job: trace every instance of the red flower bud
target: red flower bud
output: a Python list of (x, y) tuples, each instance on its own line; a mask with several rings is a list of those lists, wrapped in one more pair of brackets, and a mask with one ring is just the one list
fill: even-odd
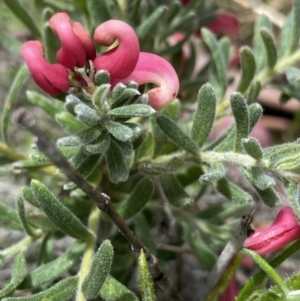
[(259, 230), (255, 230), (254, 234), (253, 234), (247, 238), (244, 244), (244, 247), (257, 252), (258, 254), (263, 255), (274, 252), (285, 246), (289, 243), (296, 239), (300, 238), (300, 227), (299, 223), (291, 207), (283, 207), (279, 212), (277, 216), (271, 226), (267, 228)]
[(87, 60), (93, 60), (96, 55), (95, 49), (92, 41), (81, 25), (82, 24), (76, 23), (72, 23), (69, 17), (66, 13), (56, 13), (50, 18), (49, 23), (51, 28), (58, 36), (61, 42), (62, 46), (58, 51), (56, 57), (59, 63), (65, 66), (70, 69), (74, 69), (74, 67), (83, 67)]
[(122, 21), (116, 20), (110, 20), (99, 25), (95, 30), (94, 37), (95, 43), (108, 47), (110, 46), (118, 39), (119, 44), (114, 48), (97, 56), (94, 61), (94, 65), (97, 70), (105, 70), (109, 72), (111, 77), (112, 78), (116, 77), (121, 79), (127, 77), (134, 69), (137, 63), (139, 56), (140, 48), (138, 39), (133, 29), (126, 23)]
[(22, 45), (21, 49), (21, 53), (35, 81), (43, 90), (52, 95), (56, 95), (62, 92), (66, 92), (69, 88), (68, 73), (67, 69), (63, 66), (59, 64), (51, 64), (44, 59), (44, 51), (41, 42), (37, 41), (28, 41)]

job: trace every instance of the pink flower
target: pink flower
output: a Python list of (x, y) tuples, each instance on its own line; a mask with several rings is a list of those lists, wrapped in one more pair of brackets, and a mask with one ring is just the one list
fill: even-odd
[(110, 20), (101, 24), (95, 29), (94, 38), (96, 43), (107, 47), (110, 46), (118, 39), (119, 44), (114, 48), (106, 52), (99, 54), (94, 61), (95, 70), (107, 70), (110, 74), (111, 78), (118, 78), (123, 79), (133, 72), (139, 58), (140, 48), (138, 39), (133, 29), (125, 22), (117, 20)]
[(158, 110), (163, 108), (172, 102), (176, 96), (178, 92), (179, 88), (179, 81), (176, 73), (173, 67), (164, 59), (154, 54), (150, 53), (141, 52), (139, 56), (138, 62), (133, 72), (126, 78), (121, 80), (121, 82), (125, 83), (131, 80), (135, 81), (140, 85), (147, 83), (153, 83), (158, 85), (159, 87), (151, 89), (147, 93), (149, 97), (149, 103), (153, 108)]
[(226, 289), (221, 295), (219, 299), (219, 301), (234, 301), (237, 295), (238, 295), (237, 282), (235, 276), (234, 276)]
[(44, 50), (41, 42), (37, 41), (28, 41), (22, 45), (21, 49), (21, 53), (28, 66), (29, 69), (35, 81), (43, 90), (52, 95), (56, 95), (62, 92), (66, 92), (69, 88), (68, 72), (66, 68), (59, 64), (51, 64), (44, 59)]
[(51, 28), (53, 32), (57, 34), (61, 42), (62, 46), (57, 53), (57, 61), (61, 64), (65, 66), (70, 69), (74, 69), (74, 67), (83, 67), (88, 60), (92, 60), (95, 58), (96, 54), (95, 48), (91, 39), (85, 31), (80, 23), (72, 23), (69, 17), (66, 13), (56, 13), (50, 18), (49, 23)]
[(255, 231), (255, 233), (248, 237), (244, 243), (244, 247), (257, 252), (258, 254), (263, 255), (274, 252), (285, 246), (289, 243), (296, 239), (300, 238), (300, 226), (298, 221), (291, 207), (283, 207), (279, 212), (277, 216), (271, 226), (267, 228)]

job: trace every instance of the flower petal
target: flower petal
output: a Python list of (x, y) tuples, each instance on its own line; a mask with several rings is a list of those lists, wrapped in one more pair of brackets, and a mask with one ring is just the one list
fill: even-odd
[(149, 104), (155, 109), (162, 109), (173, 101), (177, 94), (179, 89), (179, 82), (178, 77), (174, 69), (170, 63), (161, 57), (157, 55), (150, 53), (141, 52), (139, 58), (138, 62), (133, 72), (126, 78), (121, 80), (113, 79), (112, 86), (118, 82), (126, 83), (131, 80), (135, 81), (140, 85), (147, 83), (157, 84), (159, 87), (151, 89), (147, 93), (149, 97)]
[(133, 29), (126, 23), (122, 21), (116, 20), (110, 20), (99, 25), (95, 30), (94, 37), (95, 43), (105, 46), (111, 46), (118, 38), (119, 45), (112, 49), (97, 56), (94, 61), (94, 65), (97, 70), (106, 70), (110, 73), (111, 77), (124, 78), (128, 76), (134, 69), (137, 63), (139, 56), (140, 48), (138, 39)]
[(49, 23), (51, 28), (58, 36), (63, 47), (57, 52), (57, 59), (59, 63), (65, 66), (70, 69), (74, 69), (74, 67), (83, 67), (87, 60), (84, 46), (83, 46), (81, 41), (78, 37), (76, 33), (74, 32), (72, 23), (69, 17), (66, 13), (56, 13), (50, 18)]
[(300, 227), (299, 223), (294, 214), (293, 210), (289, 207), (283, 207), (279, 212), (277, 216), (271, 226), (265, 229), (260, 230), (256, 230), (255, 233), (247, 238), (244, 244), (244, 247), (256, 251), (258, 254), (263, 255), (274, 252), (283, 247), (292, 241), (300, 237)]
[(44, 51), (41, 42), (37, 41), (28, 41), (22, 45), (21, 49), (21, 53), (35, 81), (43, 90), (52, 95), (56, 95), (62, 92), (66, 92), (69, 88), (68, 73), (67, 69), (63, 66), (59, 64), (51, 64), (44, 59)]

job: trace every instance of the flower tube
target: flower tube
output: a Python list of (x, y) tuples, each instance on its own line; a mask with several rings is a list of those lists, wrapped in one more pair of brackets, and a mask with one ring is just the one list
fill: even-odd
[(244, 243), (244, 247), (257, 252), (258, 254), (263, 255), (271, 253), (276, 251), (285, 246), (289, 243), (299, 238), (300, 238), (300, 226), (298, 221), (291, 207), (283, 207), (279, 212), (277, 216), (271, 226), (267, 228), (259, 230), (255, 230), (255, 233), (248, 237)]
[(28, 41), (22, 45), (21, 49), (21, 53), (35, 81), (43, 90), (52, 95), (56, 95), (62, 92), (66, 92), (69, 88), (68, 72), (66, 68), (59, 64), (51, 64), (45, 60), (44, 55), (44, 50), (41, 42), (37, 41)]
[(140, 49), (139, 42), (135, 32), (127, 23), (117, 20), (109, 20), (99, 25), (95, 30), (94, 39), (97, 44), (108, 47), (112, 45), (117, 39), (120, 44), (112, 49), (98, 55), (94, 61), (95, 70), (105, 70), (109, 72), (112, 79), (117, 78), (121, 79), (127, 77), (134, 69), (138, 61)]
[[(131, 80), (135, 81), (140, 85), (147, 83), (152, 83), (158, 85), (159, 87), (151, 89), (147, 93), (149, 97), (149, 103), (153, 108), (158, 110), (163, 108), (172, 102), (176, 96), (178, 92), (179, 88), (179, 82), (178, 77), (174, 69), (169, 62), (157, 55), (150, 53), (141, 52), (139, 58), (138, 62), (133, 72), (126, 78), (121, 80), (121, 82), (126, 83)], [(113, 86), (117, 82), (112, 82)]]

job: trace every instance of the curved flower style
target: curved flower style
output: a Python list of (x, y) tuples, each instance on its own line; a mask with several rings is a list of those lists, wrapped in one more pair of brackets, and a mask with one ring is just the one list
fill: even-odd
[[(173, 67), (164, 59), (154, 54), (150, 53), (141, 52), (139, 58), (138, 62), (133, 72), (126, 78), (119, 81), (125, 83), (131, 80), (135, 81), (140, 85), (147, 83), (153, 83), (158, 85), (159, 87), (151, 89), (147, 93), (149, 97), (149, 104), (155, 109), (159, 110), (171, 103), (177, 95), (179, 88), (179, 81), (176, 73)], [(117, 83), (112, 82), (113, 85)]]
[(69, 17), (66, 13), (56, 13), (49, 19), (49, 24), (53, 32), (57, 34), (61, 42), (62, 46), (57, 53), (56, 57), (59, 63), (65, 66), (70, 69), (74, 69), (74, 67), (83, 67), (86, 61), (95, 59), (96, 53), (95, 48), (91, 39), (85, 31), (80, 23), (72, 23)]
[(259, 254), (263, 255), (274, 252), (278, 250), (294, 240), (300, 238), (300, 227), (299, 223), (291, 207), (283, 207), (279, 212), (277, 216), (271, 226), (265, 229), (257, 230), (252, 235), (247, 238), (244, 244), (244, 247), (255, 251)]
[(94, 39), (97, 44), (108, 47), (111, 46), (118, 38), (119, 45), (109, 51), (99, 54), (94, 61), (95, 70), (107, 70), (110, 74), (111, 78), (125, 78), (134, 70), (139, 58), (140, 48), (138, 39), (133, 29), (125, 22), (117, 20), (109, 20), (98, 26), (95, 30)]
[(41, 42), (37, 41), (28, 41), (22, 45), (21, 49), (21, 53), (35, 81), (43, 90), (52, 95), (56, 95), (62, 92), (66, 92), (69, 88), (68, 72), (66, 68), (59, 64), (51, 64), (45, 60), (44, 55), (44, 50)]

